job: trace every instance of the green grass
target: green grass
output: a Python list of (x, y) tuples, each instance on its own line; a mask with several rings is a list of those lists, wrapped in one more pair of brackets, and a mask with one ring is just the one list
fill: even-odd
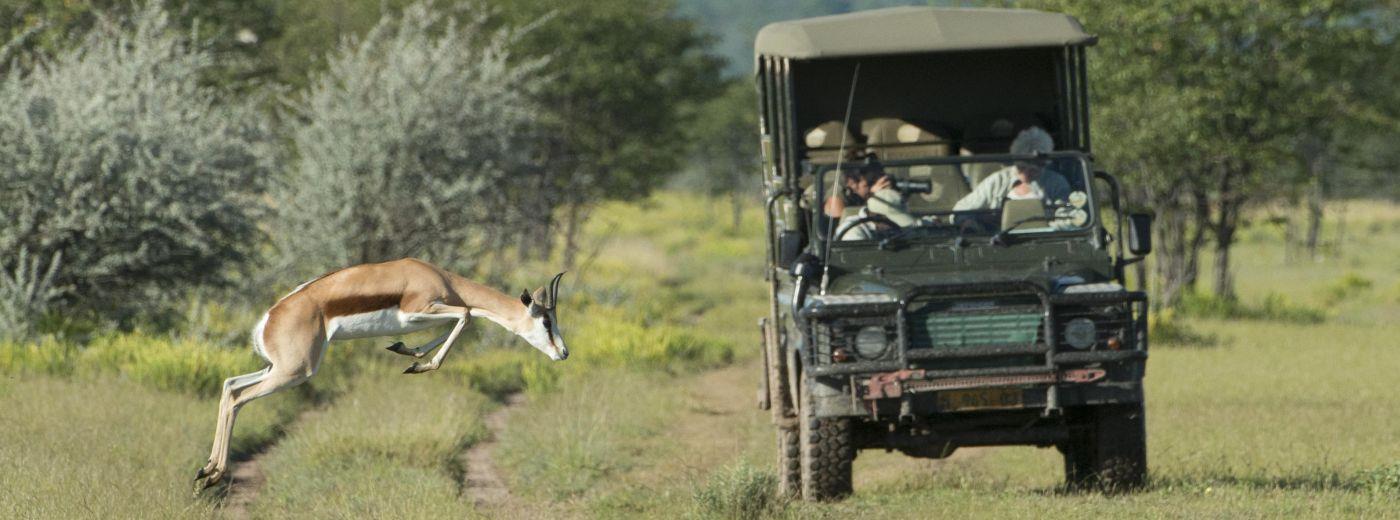
[[(74, 381), (45, 377), (19, 376), (0, 384), (0, 501), (0, 515), (11, 518), (181, 518), (206, 517), (213, 511), (213, 501), (191, 499), (190, 477), (205, 461), (212, 438), (216, 407), (213, 401), (159, 391), (112, 377)], [(262, 407), (250, 408), (242, 414), (235, 434), (234, 451), (248, 451), (286, 420), (288, 399), (270, 398)]]
[(458, 498), (461, 468), (455, 457), (485, 434), (480, 418), (491, 404), (485, 396), (445, 378), (401, 375), (385, 362), (379, 370), (365, 370), (353, 381), (352, 390), (338, 396), (331, 407), (306, 414), (265, 458), (266, 488), (251, 512), (258, 518), (429, 518), (464, 517), (472, 512), (470, 504)]

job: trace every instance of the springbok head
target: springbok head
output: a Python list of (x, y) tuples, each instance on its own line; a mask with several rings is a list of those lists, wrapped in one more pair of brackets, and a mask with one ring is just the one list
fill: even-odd
[(564, 273), (560, 272), (552, 279), (548, 286), (536, 289), (532, 294), (526, 291), (521, 292), (521, 301), (528, 309), (531, 324), (530, 328), (519, 334), (534, 347), (549, 356), (552, 360), (561, 361), (568, 357), (568, 351), (558, 327), (555, 309), (558, 298), (558, 286)]

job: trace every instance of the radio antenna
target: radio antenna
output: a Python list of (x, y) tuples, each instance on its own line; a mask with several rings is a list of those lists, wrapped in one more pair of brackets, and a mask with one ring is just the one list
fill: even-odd
[[(856, 62), (853, 73), (844, 118), (835, 171), (837, 175), (834, 178), (829, 197), (837, 195), (843, 176), (842, 167), (845, 155), (846, 142), (849, 132), (854, 96), (856, 90), (861, 66), (861, 62)], [(820, 286), (820, 294), (826, 295), (829, 283), (829, 271), (831, 250), (835, 232), (841, 221), (841, 216), (827, 217), (833, 220), (827, 227), (825, 250), (823, 257), (823, 268)], [(824, 211), (826, 201), (820, 201)]]

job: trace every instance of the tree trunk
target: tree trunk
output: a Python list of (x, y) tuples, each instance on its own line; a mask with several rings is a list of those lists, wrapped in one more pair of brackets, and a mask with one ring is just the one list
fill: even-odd
[(1324, 204), (1327, 195), (1325, 157), (1324, 149), (1316, 138), (1305, 140), (1305, 145), (1299, 147), (1300, 152), (1303, 156), (1304, 166), (1309, 174), (1310, 182), (1307, 198), (1308, 220), (1305, 241), (1305, 249), (1309, 258), (1315, 261), (1319, 260), (1318, 250), (1320, 230), (1323, 220)]
[(1221, 199), (1219, 203), (1217, 220), (1213, 228), (1216, 243), (1213, 291), (1217, 297), (1233, 301), (1236, 297), (1233, 275), (1230, 263), (1230, 254), (1242, 204), (1232, 191), (1231, 173), (1227, 171), (1221, 183)]
[(738, 234), (742, 221), (742, 200), (743, 195), (740, 189), (735, 188), (730, 191), (732, 218), (732, 231)]
[(578, 240), (582, 228), (587, 219), (587, 212), (582, 202), (575, 201), (568, 204), (566, 212), (566, 220), (564, 259), (564, 269), (569, 270), (575, 269), (579, 249)]

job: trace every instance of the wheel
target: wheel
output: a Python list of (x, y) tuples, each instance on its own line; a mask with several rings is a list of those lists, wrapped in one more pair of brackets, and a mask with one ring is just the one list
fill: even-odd
[(1144, 486), (1147, 467), (1146, 453), (1145, 414), (1141, 403), (1105, 405), (1067, 410), (1070, 432), (1070, 441), (1059, 447), (1064, 455), (1066, 486), (1075, 490), (1096, 489), (1111, 492), (1132, 490)]
[(852, 463), (855, 453), (853, 445), (851, 422), (848, 418), (816, 418), (808, 385), (803, 384), (800, 390), (802, 405), (799, 412), (800, 474), (800, 484), (803, 499), (809, 501), (820, 501), (840, 499), (852, 493)]
[(777, 460), (779, 495), (786, 498), (797, 498), (801, 492), (801, 449), (799, 439), (799, 432), (797, 428), (789, 428), (777, 427)]

